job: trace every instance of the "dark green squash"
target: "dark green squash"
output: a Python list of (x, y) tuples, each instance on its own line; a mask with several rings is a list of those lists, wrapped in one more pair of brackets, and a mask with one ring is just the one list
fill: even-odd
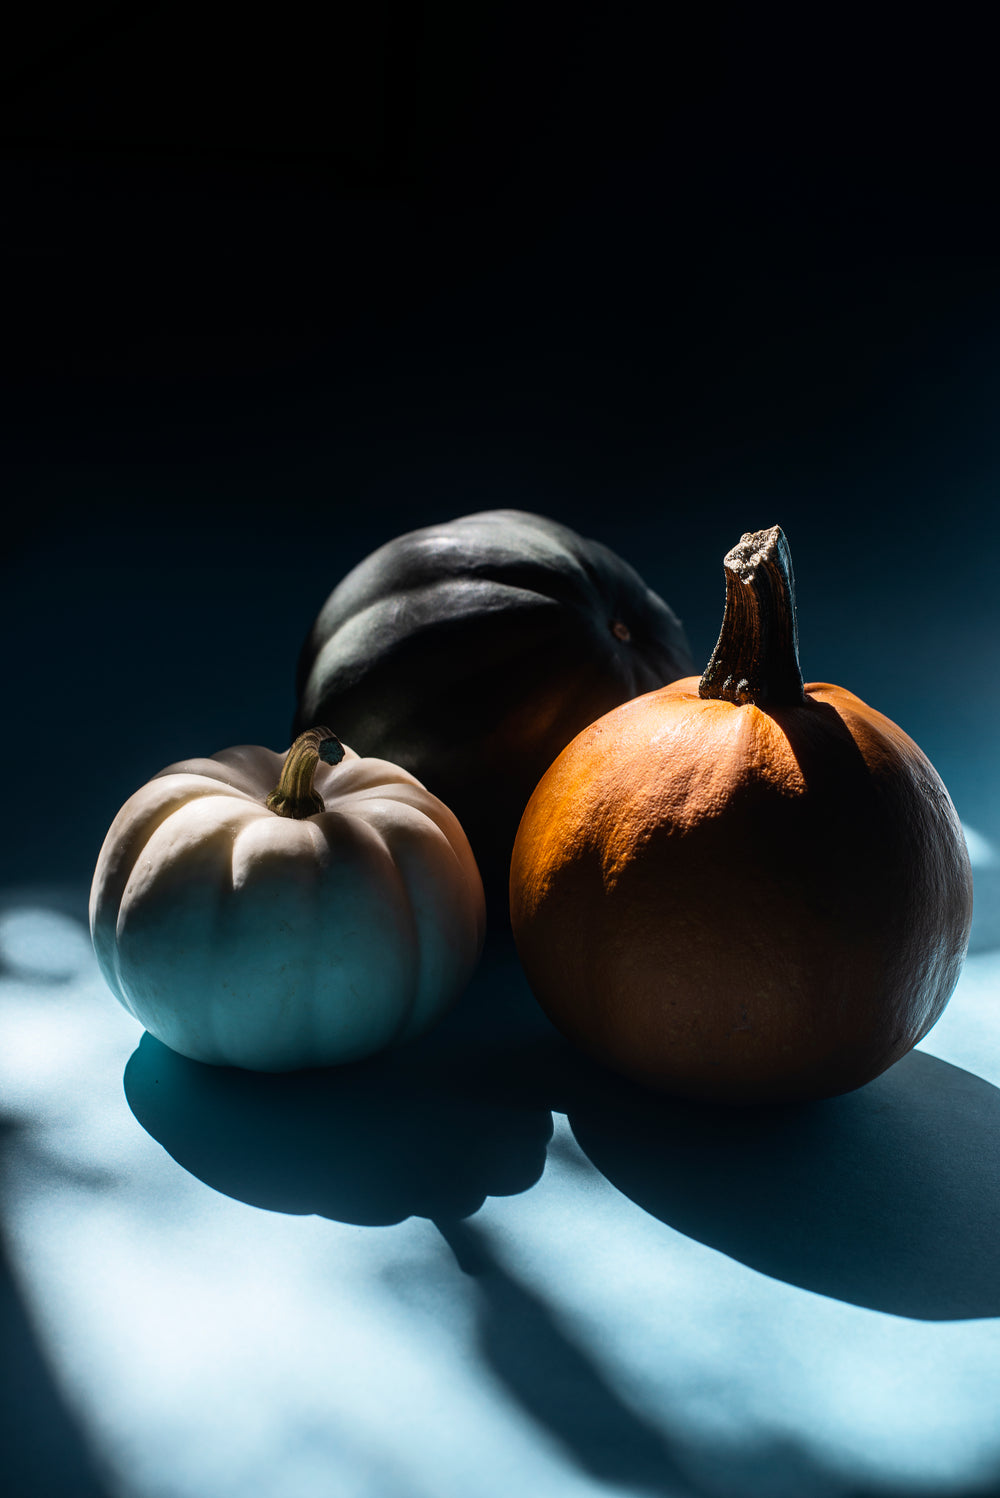
[(307, 725), (328, 721), (364, 755), (387, 758), (409, 770), (458, 814), (489, 886), (504, 884), (519, 818), (535, 785), (552, 761), (579, 731), (611, 708), (694, 670), (688, 644), (678, 618), (627, 563), (607, 548), (546, 517), (515, 510), (485, 511), (403, 534), (368, 556), (339, 583), (323, 607), (303, 647), (298, 670), (295, 736)]

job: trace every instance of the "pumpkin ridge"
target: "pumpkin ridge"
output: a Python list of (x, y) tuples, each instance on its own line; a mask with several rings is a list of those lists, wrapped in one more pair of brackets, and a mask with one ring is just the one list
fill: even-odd
[[(416, 954), (416, 961), (410, 964), (405, 999), (399, 1006), (400, 1013), (384, 1043), (388, 1047), (395, 1046), (406, 1029), (417, 1004), (421, 951), (421, 933), (409, 888), (387, 833), (381, 828), (364, 818), (345, 820), (350, 830), (354, 834), (358, 826), (362, 827), (370, 842), (379, 846), (384, 857), (384, 865), (392, 874), (397, 912), (403, 915), (407, 929), (411, 951)], [(319, 819), (321, 826), (325, 816), (321, 814)]]
[[(201, 757), (176, 762), (162, 770), (152, 777), (151, 783), (175, 774), (185, 774), (209, 781), (215, 786), (221, 787), (237, 796), (243, 796), (256, 802), (260, 801), (264, 793), (261, 783), (262, 768), (260, 764), (225, 761), (211, 757)], [(280, 774), (282, 756), (265, 751), (274, 761)]]
[[(114, 846), (117, 856), (115, 867), (128, 869), (123, 878), (113, 876), (92, 892), (89, 913), (92, 939), (100, 959), (107, 962), (116, 981), (116, 995), (130, 1012), (134, 1012), (126, 1000), (120, 965), (120, 952), (117, 939), (123, 904), (131, 873), (137, 861), (145, 854), (152, 839), (163, 824), (193, 797), (200, 799), (226, 794), (216, 790), (215, 784), (204, 788), (197, 784), (182, 787), (175, 785), (169, 788), (174, 797), (183, 788), (184, 799), (163, 802), (150, 817), (141, 817), (139, 799), (149, 787), (131, 796), (116, 818), (106, 838), (102, 854)], [(113, 936), (108, 934), (112, 903), (114, 915)], [(129, 833), (122, 844), (122, 835), (127, 828)]]
[[(122, 896), (116, 928), (116, 944), (123, 973), (126, 965), (131, 969), (126, 986), (130, 993), (139, 995), (139, 1014), (134, 1003), (129, 1008), (152, 1033), (173, 1049), (178, 1049), (175, 1018), (159, 977), (147, 966), (141, 954), (149, 945), (151, 913), (154, 927), (160, 902), (174, 890), (197, 889), (196, 901), (203, 928), (218, 932), (227, 895), (231, 892), (230, 859), (200, 858), (207, 877), (195, 878), (191, 858), (235, 836), (227, 814), (235, 807), (242, 816), (255, 820), (265, 812), (252, 802), (244, 808), (240, 801), (225, 794), (205, 795), (186, 801), (158, 825), (142, 848), (153, 877), (137, 880), (134, 869)], [(204, 991), (213, 994), (213, 1000), (199, 1007), (195, 1032), (202, 1059), (223, 1055), (218, 1029), (216, 942), (206, 942), (209, 977), (201, 974)], [(176, 840), (177, 827), (169, 823), (204, 816), (213, 800), (221, 804), (214, 808), (217, 819), (209, 829), (187, 828), (188, 838), (182, 847)], [(175, 968), (183, 972), (187, 950), (183, 936), (171, 935)], [(171, 840), (169, 849), (161, 850), (158, 843)], [(211, 905), (205, 903), (210, 893)]]

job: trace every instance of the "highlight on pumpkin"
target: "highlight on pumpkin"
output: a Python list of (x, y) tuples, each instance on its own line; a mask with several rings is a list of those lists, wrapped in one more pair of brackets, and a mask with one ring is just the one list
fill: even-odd
[(801, 681), (791, 554), (780, 527), (747, 533), (725, 559), (726, 604), (719, 640), (703, 675), (676, 681), (613, 709), (581, 732), (540, 780), (521, 820), (510, 866), (510, 912), (517, 949), (534, 993), (552, 1020), (568, 1037), (609, 1066), (642, 1083), (682, 1096), (732, 1104), (814, 1099), (858, 1088), (894, 1063), (924, 1036), (942, 1012), (959, 976), (971, 932), (972, 880), (966, 841), (949, 795), (924, 753), (897, 725), (842, 687)]

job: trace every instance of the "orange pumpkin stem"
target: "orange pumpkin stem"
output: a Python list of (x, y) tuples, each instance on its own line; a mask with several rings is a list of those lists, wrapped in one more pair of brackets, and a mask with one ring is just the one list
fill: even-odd
[(313, 788), (313, 779), (319, 759), (329, 764), (338, 764), (344, 757), (344, 747), (338, 737), (325, 727), (315, 727), (303, 733), (296, 738), (285, 758), (279, 783), (269, 794), (266, 801), (267, 807), (280, 816), (301, 819), (325, 811), (325, 804), (322, 798)]
[(805, 700), (799, 657), (793, 570), (789, 546), (779, 526), (743, 535), (739, 543), (724, 558), (726, 597), (724, 616), (718, 641), (699, 684), (699, 697), (755, 705), (764, 710), (799, 705)]

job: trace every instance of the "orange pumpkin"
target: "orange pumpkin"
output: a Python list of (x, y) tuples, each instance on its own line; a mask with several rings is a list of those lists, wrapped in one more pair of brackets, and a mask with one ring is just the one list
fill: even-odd
[(682, 1096), (732, 1103), (810, 1099), (853, 1090), (888, 1068), (928, 1032), (946, 1005), (962, 967), (971, 923), (972, 879), (964, 835), (947, 791), (923, 752), (900, 728), (842, 687), (801, 681), (791, 560), (784, 534), (776, 528), (745, 535), (724, 561), (728, 597), (719, 641), (703, 676), (679, 680), (617, 707), (578, 735), (542, 777), (522, 817), (511, 864), (511, 918), (519, 955), (538, 1001), (568, 1038), (627, 1076)]

